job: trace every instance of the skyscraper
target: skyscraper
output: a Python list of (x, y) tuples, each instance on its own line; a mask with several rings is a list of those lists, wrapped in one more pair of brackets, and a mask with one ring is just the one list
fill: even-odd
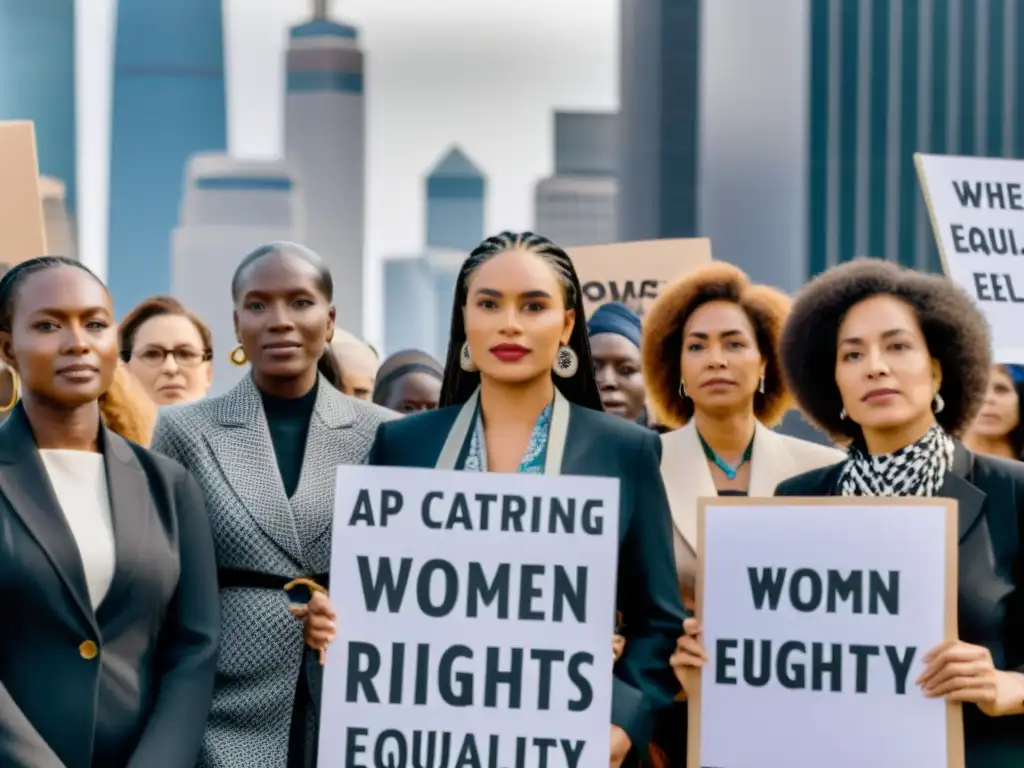
[(913, 153), (1024, 157), (1024, 9), (1018, 0), (925, 0), (892, 4), (881, 0), (857, 0), (843, 4), (812, 3), (810, 17), (810, 147), (808, 232), (809, 272), (813, 274), (859, 255), (880, 256), (916, 268), (939, 272), (941, 267), (913, 163)]
[(108, 278), (118, 312), (123, 313), (147, 296), (167, 292), (171, 284), (171, 232), (176, 225), (183, 177), (187, 158), (196, 152), (226, 149), (226, 104), (222, 10), (220, 0), (177, 0), (168, 3), (151, 0), (119, 0), (117, 9), (111, 149), (109, 251)]
[(611, 243), (616, 241), (618, 184), (616, 176), (618, 141), (618, 121), (616, 113), (555, 111), (554, 116), (555, 172), (553, 176), (540, 180), (535, 187), (535, 230), (564, 247)]
[(359, 337), (363, 336), (364, 316), (365, 107), (364, 102), (364, 56), (358, 44), (358, 33), (354, 27), (327, 19), (327, 0), (315, 0), (312, 21), (291, 28), (286, 60), (287, 76), (285, 107), (285, 156), (301, 180), (305, 191), (307, 222), (306, 243), (329, 264), (334, 278), (338, 326)]
[(426, 180), (426, 247), (434, 249), (450, 249), (467, 252), (480, 243), (484, 236), (486, 178), (459, 146), (452, 146), (429, 173)]
[(30, 120), (34, 122), (40, 173), (57, 178), (65, 185), (68, 216), (74, 217), (77, 179), (76, 165), (75, 12), (75, 0), (0, 0), (0, 120)]
[(698, 166), (697, 140), (700, 61), (703, 45), (700, 36), (701, 0), (621, 0), (620, 33), (620, 193), (618, 237), (623, 241), (692, 236), (698, 235), (696, 189)]
[(172, 235), (172, 293), (210, 326), (214, 342), (214, 380), (210, 395), (222, 394), (236, 384), (244, 370), (229, 363), (229, 353), (236, 343), (233, 327), (230, 285), (235, 268), (246, 254), (262, 244), (278, 241), (303, 241), (304, 198), (289, 167), (282, 161), (239, 160), (221, 154), (201, 153), (192, 157), (187, 165), (181, 203), (180, 223)]

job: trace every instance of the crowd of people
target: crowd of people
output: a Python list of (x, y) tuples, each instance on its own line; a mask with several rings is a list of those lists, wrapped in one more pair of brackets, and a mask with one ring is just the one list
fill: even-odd
[[(215, 351), (206, 324), (169, 296), (148, 299), (117, 322), (106, 286), (80, 262), (50, 256), (17, 264), (0, 281), (0, 600), (10, 621), (0, 639), (0, 765), (22, 768), (315, 768), (324, 663), (342, 617), (331, 604), (329, 572), (335, 469), (344, 464), (614, 477), (620, 481), (620, 541), (610, 737), (612, 765), (686, 766), (688, 695), (707, 660), (695, 598), (698, 498), (713, 496), (942, 496), (959, 501), (959, 638), (930, 650), (918, 694), (963, 702), (966, 768), (1020, 768), (1024, 763), (1024, 374), (1016, 366), (991, 364), (989, 328), (973, 302), (949, 280), (868, 258), (828, 269), (792, 298), (719, 261), (665, 285), (643, 318), (624, 304), (603, 304), (586, 319), (577, 270), (564, 250), (536, 233), (504, 233), (487, 239), (466, 257), (456, 282), (448, 353), (443, 363), (414, 349), (380, 360), (372, 346), (334, 326), (333, 276), (314, 252), (293, 243), (271, 243), (244, 257), (224, 293), (234, 310), (238, 347)], [(227, 355), (250, 373), (223, 396), (208, 397), (214, 355)], [(829, 436), (830, 445), (799, 440), (774, 429), (794, 407)]]

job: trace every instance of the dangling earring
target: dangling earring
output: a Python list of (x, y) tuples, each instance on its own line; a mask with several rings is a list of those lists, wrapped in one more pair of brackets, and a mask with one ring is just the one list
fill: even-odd
[(247, 356), (241, 344), (239, 344), (230, 353), (229, 358), (232, 364), (240, 367), (245, 365), (248, 361)]
[(18, 403), (20, 396), (20, 381), (17, 373), (13, 369), (8, 368), (12, 378), (12, 392), (10, 401), (0, 409), (0, 414), (6, 414), (12, 411)]
[(945, 406), (944, 400), (937, 391), (933, 397), (933, 409), (936, 414), (942, 412)]
[(474, 372), (478, 369), (473, 362), (468, 341), (465, 341), (461, 348), (460, 357), (460, 366), (464, 372)]
[(843, 407), (840, 412), (839, 417), (842, 420), (846, 420), (848, 417), (847, 411), (846, 411), (845, 407)]
[(681, 380), (678, 390), (679, 395), (681, 399), (688, 399), (688, 393), (685, 382), (684, 380)]
[(765, 376), (762, 374), (760, 377), (758, 391), (761, 395), (765, 393)]
[(570, 378), (575, 375), (578, 369), (579, 362), (578, 357), (574, 350), (567, 345), (561, 345), (553, 363), (552, 369), (555, 374), (562, 378)]

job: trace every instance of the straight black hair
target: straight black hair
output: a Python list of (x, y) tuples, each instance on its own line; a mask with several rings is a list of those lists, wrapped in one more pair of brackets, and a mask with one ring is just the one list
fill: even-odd
[(569, 402), (598, 411), (603, 411), (590, 348), (586, 319), (583, 308), (581, 283), (570, 258), (564, 250), (546, 238), (531, 232), (516, 233), (506, 231), (482, 241), (469, 255), (461, 266), (455, 286), (449, 343), (445, 364), (440, 407), (464, 404), (480, 384), (480, 373), (463, 371), (460, 363), (461, 351), (466, 339), (463, 311), (468, 300), (468, 282), (473, 272), (491, 258), (509, 250), (520, 249), (531, 252), (547, 261), (557, 276), (562, 287), (566, 308), (576, 310), (575, 322), (568, 344), (578, 358), (578, 369), (571, 378), (554, 377), (555, 386)]
[[(310, 249), (296, 243), (285, 241), (277, 241), (260, 246), (244, 257), (236, 268), (231, 281), (232, 302), (237, 302), (242, 292), (242, 284), (249, 268), (264, 257), (272, 255), (290, 255), (296, 257), (317, 269), (317, 287), (329, 302), (333, 302), (333, 278), (328, 267), (319, 255)], [(342, 374), (337, 361), (328, 343), (318, 361), (317, 370), (336, 390), (342, 391)]]

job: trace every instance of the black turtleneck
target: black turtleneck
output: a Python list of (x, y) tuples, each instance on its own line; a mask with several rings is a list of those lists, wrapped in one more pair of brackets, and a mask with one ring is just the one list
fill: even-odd
[(316, 400), (318, 385), (315, 385), (309, 392), (297, 398), (282, 398), (260, 393), (279, 471), (287, 495), (290, 499), (299, 484), (310, 423)]

